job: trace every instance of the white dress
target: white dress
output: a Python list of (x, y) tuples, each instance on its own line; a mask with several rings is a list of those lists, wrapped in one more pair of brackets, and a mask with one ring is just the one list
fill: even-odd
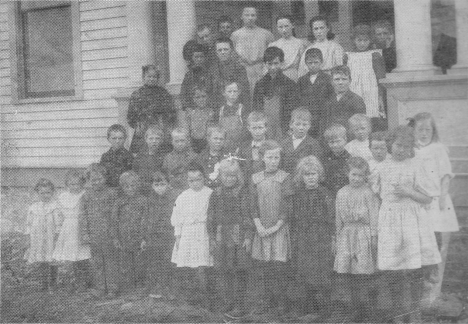
[(350, 90), (363, 98), (366, 106), (366, 115), (369, 117), (379, 117), (379, 92), (377, 78), (373, 66), (373, 53), (378, 53), (382, 56), (382, 52), (379, 48), (375, 50), (373, 50), (362, 52), (345, 52), (348, 58), (347, 65), (351, 72), (351, 79)]
[(311, 45), (307, 47), (302, 55), (299, 65), (298, 74), (298, 78), (308, 73), (308, 69), (305, 63), (305, 53), (308, 49), (313, 48), (317, 48), (321, 50), (323, 57), (323, 61), (322, 70), (329, 70), (336, 66), (342, 65), (343, 61), (344, 51), (341, 45), (336, 42), (332, 40), (326, 40), (322, 42), (315, 42)]
[(269, 44), (269, 47), (277, 47), (283, 50), (284, 54), (283, 73), (288, 77), (296, 82), (297, 82), (298, 78), (298, 68), (300, 59), (304, 50), (306, 46), (306, 42), (303, 40), (295, 37), (291, 37), (288, 39), (281, 38)]
[(175, 244), (174, 247), (171, 261), (179, 267), (190, 267), (194, 268), (202, 266), (213, 266), (213, 260), (209, 250), (209, 238), (207, 228), (207, 215), (210, 197), (212, 193), (212, 189), (205, 187), (199, 191), (195, 191), (191, 189), (186, 190), (180, 194), (176, 200), (171, 219), (171, 223), (174, 228), (174, 232), (175, 236), (181, 235), (179, 245)]
[(375, 192), (379, 194), (382, 200), (378, 221), (378, 270), (394, 270), (417, 269), (424, 265), (439, 264), (441, 259), (435, 236), (427, 211), (428, 206), (419, 203), (409, 198), (400, 198), (394, 194), (395, 185), (399, 184), (412, 187), (426, 194), (427, 180), (421, 170), (418, 162), (414, 159), (409, 159), (402, 161), (396, 161), (391, 156), (377, 166), (376, 173), (372, 186)]
[(361, 157), (367, 161), (369, 162), (373, 157), (369, 147), (369, 140), (362, 141), (358, 141), (356, 138), (345, 145), (345, 148), (351, 156), (356, 156)]
[(30, 246), (24, 257), (28, 263), (41, 262), (51, 262), (54, 248), (54, 243), (55, 235), (59, 232), (62, 221), (62, 215), (59, 204), (55, 199), (47, 203), (41, 202), (37, 202), (31, 205), (28, 211), (26, 228), (25, 233), (30, 236)]
[(79, 203), (84, 191), (78, 194), (73, 194), (67, 191), (65, 191), (59, 195), (58, 199), (64, 218), (63, 224), (58, 238), (56, 244), (53, 255), (53, 259), (59, 261), (77, 261), (90, 259), (90, 246), (86, 244), (86, 245), (80, 243), (78, 221), (79, 223)]
[(458, 220), (455, 211), (450, 195), (447, 195), (446, 200), (446, 206), (445, 210), (441, 211), (439, 205), (439, 198), (441, 191), (441, 179), (447, 175), (453, 178), (452, 170), (447, 148), (442, 143), (434, 142), (426, 146), (416, 149), (416, 157), (421, 161), (423, 169), (430, 181), (431, 185), (431, 189), (430, 196), (433, 197), (433, 201), (430, 206), (429, 213), (432, 220), (432, 225), (435, 232), (455, 232), (459, 230)]

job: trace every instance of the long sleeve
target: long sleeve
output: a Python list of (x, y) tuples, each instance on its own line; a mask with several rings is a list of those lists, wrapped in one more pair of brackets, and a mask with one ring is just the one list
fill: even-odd
[(241, 214), (243, 223), (242, 224), (244, 235), (244, 239), (248, 239), (252, 240), (254, 235), (255, 227), (251, 217), (250, 216), (249, 204), (248, 200), (247, 195), (242, 193), (238, 193), (241, 195)]
[(378, 80), (385, 78), (386, 74), (385, 66), (385, 62), (383, 58), (379, 53), (375, 52), (372, 55), (372, 61), (373, 69), (375, 73), (377, 80), (378, 83), (380, 81)]
[(191, 87), (193, 86), (193, 79), (191, 76), (192, 71), (188, 71), (185, 75), (181, 85), (181, 91), (180, 96), (182, 105), (182, 109), (185, 110), (189, 107), (192, 107), (193, 105), (192, 91)]
[(254, 91), (252, 99), (252, 111), (256, 110), (260, 110), (260, 111), (264, 109), (263, 104), (263, 84), (262, 80), (264, 79), (261, 79), (261, 80), (257, 82), (254, 88)]
[(380, 205), (379, 200), (376, 195), (369, 191), (368, 194), (366, 201), (368, 210), (369, 212), (370, 223), (371, 233), (372, 237), (377, 235), (378, 223), (378, 219), (379, 209)]
[(182, 207), (180, 201), (180, 195), (176, 200), (171, 217), (171, 224), (174, 228), (174, 236), (180, 236), (181, 234), (182, 227), (183, 223)]
[(213, 193), (210, 197), (209, 201), (209, 205), (207, 213), (207, 229), (210, 240), (216, 240), (217, 228), (217, 223), (216, 214), (218, 209), (219, 197), (216, 193)]
[(256, 187), (256, 186), (251, 180), (250, 189), (249, 187), (250, 199), (250, 214), (252, 218), (253, 219), (260, 218), (259, 212), (258, 199), (258, 193)]
[(299, 106), (300, 102), (300, 97), (297, 85), (293, 80), (287, 79), (285, 90), (285, 95), (283, 100), (282, 125), (282, 129), (287, 132), (289, 128), (289, 124), (291, 116), (292, 111)]
[(282, 202), (280, 206), (280, 219), (284, 220), (287, 223), (288, 219), (292, 217), (293, 213), (293, 202), (292, 198), (294, 193), (292, 184), (292, 180), (290, 175), (288, 175), (284, 181), (282, 185)]
[(88, 212), (86, 202), (84, 198), (85, 197), (83, 197), (80, 202), (78, 216), (79, 237), (82, 243), (90, 243), (90, 236), (88, 218)]
[(337, 43), (335, 43), (333, 47), (332, 60), (333, 67), (343, 65), (344, 50), (343, 49), (341, 45)]
[(335, 206), (336, 206), (335, 211), (336, 209), (335, 224), (335, 231), (336, 235), (338, 235), (342, 228), (344, 223), (343, 220), (344, 217), (346, 212), (345, 207), (345, 198), (343, 194), (344, 193), (341, 189), (337, 194)]
[(34, 216), (35, 217), (32, 207), (32, 205), (28, 210), (26, 223), (25, 232), (23, 232), (27, 235), (31, 234), (31, 229), (33, 221)]
[(130, 127), (135, 128), (140, 120), (141, 106), (141, 102), (140, 93), (137, 89), (135, 92), (133, 92), (130, 98), (129, 103), (127, 114), (127, 121), (130, 126)]
[(53, 215), (54, 222), (55, 228), (55, 233), (60, 233), (63, 224), (64, 218), (64, 217), (63, 213), (60, 208), (57, 208), (52, 211)]
[(324, 202), (326, 206), (327, 215), (326, 216), (328, 221), (330, 225), (330, 232), (332, 235), (336, 235), (336, 211), (335, 202), (331, 195), (327, 189), (325, 189), (325, 197)]
[(120, 241), (119, 229), (120, 213), (120, 202), (116, 201), (113, 206), (110, 218), (110, 233), (109, 233), (112, 240), (118, 239)]

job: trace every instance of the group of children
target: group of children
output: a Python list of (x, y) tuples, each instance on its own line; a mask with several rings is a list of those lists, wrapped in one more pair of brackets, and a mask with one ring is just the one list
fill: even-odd
[[(189, 132), (181, 127), (172, 132), (173, 151), (164, 156), (157, 155), (162, 133), (155, 127), (149, 127), (145, 136), (148, 150), (138, 153), (134, 161), (148, 161), (143, 169), (137, 162), (131, 171), (131, 156), (123, 146), (126, 136), (125, 129), (119, 125), (110, 126), (108, 133), (111, 149), (103, 155), (103, 163), (90, 165), (84, 176), (75, 170), (67, 173), (64, 192), (54, 199), (54, 186), (49, 180), (41, 179), (35, 187), (40, 200), (29, 208), (27, 228), (31, 243), (26, 258), (31, 263), (40, 262), (44, 289), (53, 288), (57, 279), (57, 261), (72, 261), (77, 289), (94, 288), (95, 293), (114, 295), (139, 286), (147, 286), (149, 293), (173, 297), (173, 264), (178, 268), (195, 268), (197, 280), (207, 296), (207, 306), (213, 309), (217, 304), (215, 279), (218, 274), (223, 280), (225, 303), (223, 309), (229, 316), (237, 318), (246, 314), (245, 299), (249, 274), (254, 267), (261, 270), (264, 286), (265, 310), (281, 314), (292, 310), (286, 293), (289, 285), (304, 287), (306, 297), (295, 303), (303, 314), (320, 312), (324, 319), (331, 315), (332, 272), (345, 275), (349, 283), (355, 320), (369, 319), (376, 307), (375, 273), (385, 274), (391, 294), (395, 320), (400, 321), (408, 313), (413, 321), (418, 319), (423, 280), (436, 283), (439, 279), (437, 267), (441, 260), (434, 231), (447, 232), (455, 231), (459, 228), (447, 188), (452, 174), (446, 149), (439, 141), (434, 119), (427, 112), (416, 115), (411, 126), (400, 126), (388, 132), (371, 133), (371, 120), (363, 114), (356, 114), (349, 118), (349, 127), (334, 123), (324, 131), (322, 142), (310, 137), (311, 113), (307, 108), (296, 108), (291, 114), (289, 132), (281, 142), (268, 139), (269, 120), (262, 111), (252, 111), (247, 118), (247, 126), (252, 138), (240, 144), (234, 152), (225, 149), (227, 131), (219, 125), (208, 126), (206, 150), (197, 155), (191, 149)], [(403, 302), (411, 294), (411, 304)], [(85, 178), (90, 186), (84, 190)], [(354, 139), (348, 143), (348, 132)]]

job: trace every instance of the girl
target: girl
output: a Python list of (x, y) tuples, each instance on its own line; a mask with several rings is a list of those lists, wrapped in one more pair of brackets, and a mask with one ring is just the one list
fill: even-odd
[(222, 185), (211, 197), (209, 210), (208, 227), (210, 238), (210, 246), (214, 255), (214, 266), (222, 273), (226, 306), (224, 310), (229, 317), (236, 318), (245, 315), (244, 302), (248, 279), (248, 270), (251, 266), (250, 257), (251, 239), (253, 232), (253, 224), (247, 212), (247, 195), (243, 189), (244, 180), (238, 162), (233, 159), (225, 159), (220, 162), (219, 171)]
[[(323, 55), (323, 61), (322, 70), (328, 71), (334, 67), (343, 64), (343, 57), (344, 51), (341, 45), (333, 40), (335, 36), (331, 31), (326, 17), (322, 16), (316, 16), (311, 19), (309, 24), (311, 32), (309, 39), (312, 44), (305, 49), (304, 53), (310, 48), (316, 48), (320, 49)], [(303, 54), (300, 60), (298, 74), (300, 77), (308, 73), (308, 69), (305, 63), (305, 55)]]
[(460, 230), (452, 201), (448, 192), (451, 180), (453, 175), (447, 149), (443, 144), (439, 142), (439, 137), (435, 121), (432, 115), (428, 113), (419, 113), (412, 118), (411, 124), (414, 128), (417, 142), (416, 156), (422, 163), (423, 169), (431, 184), (431, 191), (432, 203), (430, 204), (429, 213), (434, 231), (440, 233), (441, 241), (440, 249), (442, 261), (439, 265), (439, 280), (432, 290), (432, 294), (431, 299), (434, 300), (440, 293), (450, 239), (451, 233)]
[(238, 101), (240, 93), (239, 90), (239, 86), (237, 82), (229, 82), (225, 84), (224, 92), (225, 104), (220, 108), (219, 115), (219, 124), (226, 130), (225, 145), (226, 151), (235, 151), (243, 141), (247, 132), (243, 122), (246, 120), (246, 110), (242, 104)]
[(205, 293), (209, 299), (209, 308), (213, 308), (215, 295), (213, 293), (214, 285), (212, 276), (208, 276), (208, 272), (207, 267), (213, 267), (213, 259), (210, 253), (209, 238), (207, 227), (208, 208), (210, 197), (213, 191), (209, 187), (205, 186), (205, 176), (203, 171), (203, 167), (195, 163), (191, 163), (186, 170), (187, 177), (189, 188), (180, 194), (176, 200), (171, 218), (171, 223), (174, 228), (174, 234), (176, 240), (172, 254), (172, 261), (178, 268), (183, 267), (196, 268), (200, 287)]
[[(392, 297), (395, 321), (400, 323), (404, 314), (410, 313), (411, 322), (420, 321), (420, 304), (422, 285), (422, 267), (425, 266), (438, 264), (441, 260), (435, 237), (425, 205), (429, 205), (432, 200), (426, 191), (428, 179), (422, 173), (414, 157), (415, 138), (412, 128), (405, 126), (398, 126), (388, 135), (387, 144), (391, 156), (377, 166), (373, 178), (373, 190), (379, 194), (382, 201), (378, 221), (378, 270), (389, 270), (388, 282)], [(411, 304), (405, 302), (403, 297), (411, 293)]]
[[(369, 290), (373, 273), (375, 272), (375, 250), (377, 246), (377, 221), (379, 209), (379, 200), (368, 185), (367, 178), (370, 174), (368, 163), (361, 157), (352, 157), (347, 161), (349, 170), (348, 176), (349, 184), (339, 190), (336, 199), (336, 255), (333, 269), (338, 273), (346, 274), (350, 288), (352, 307), (356, 313), (353, 320), (359, 322), (370, 315), (367, 308), (369, 301)], [(373, 309), (376, 309), (376, 298), (372, 298)]]
[(354, 139), (347, 143), (345, 146), (346, 151), (352, 156), (357, 156), (361, 157), (367, 161), (371, 160), (373, 158), (369, 143), (369, 136), (371, 132), (371, 122), (370, 118), (363, 114), (355, 114), (349, 118), (348, 122), (350, 131), (354, 137)]
[(285, 75), (296, 82), (297, 82), (298, 78), (298, 72), (299, 62), (302, 55), (307, 45), (307, 44), (304, 40), (296, 38), (294, 34), (294, 27), (292, 23), (292, 17), (285, 15), (281, 15), (276, 20), (278, 33), (280, 34), (281, 38), (269, 44), (270, 47), (274, 46), (282, 49), (285, 55), (282, 70)]
[[(298, 280), (306, 289), (306, 302), (304, 309), (307, 314), (320, 312), (324, 321), (331, 313), (331, 289), (332, 257), (333, 227), (334, 211), (332, 199), (327, 189), (320, 184), (324, 179), (324, 169), (317, 157), (311, 155), (300, 160), (297, 166), (294, 180), (297, 190), (294, 199), (294, 224), (293, 231), (296, 243), (293, 250), (296, 254), (295, 260)], [(319, 293), (323, 298), (317, 299)]]
[(355, 51), (346, 53), (344, 57), (344, 64), (350, 68), (351, 72), (351, 79), (350, 90), (363, 98), (366, 106), (366, 114), (368, 117), (375, 118), (385, 115), (382, 94), (382, 89), (380, 89), (378, 83), (380, 79), (385, 78), (385, 63), (380, 49), (371, 49), (372, 32), (370, 27), (366, 25), (359, 25), (354, 28), (352, 39)]
[(60, 232), (63, 216), (58, 201), (54, 198), (55, 186), (50, 180), (42, 178), (37, 183), (34, 188), (39, 197), (39, 201), (31, 205), (28, 210), (26, 229), (25, 233), (29, 239), (29, 248), (24, 256), (27, 262), (31, 264), (38, 263), (42, 286), (42, 290), (46, 291), (50, 288), (55, 289), (57, 278), (58, 267), (51, 264), (56, 239), (56, 235)]
[(78, 221), (80, 200), (84, 192), (85, 178), (83, 174), (75, 170), (69, 170), (66, 175), (65, 182), (67, 190), (61, 193), (58, 198), (64, 218), (64, 221), (53, 254), (53, 259), (57, 261), (72, 262), (74, 276), (74, 280), (76, 287), (81, 289), (91, 284), (89, 276), (89, 260), (91, 257), (89, 245), (82, 244), (79, 235)]
[(283, 313), (286, 307), (285, 292), (284, 268), (291, 255), (289, 229), (287, 221), (292, 211), (292, 202), (291, 197), (293, 193), (290, 175), (279, 168), (281, 152), (281, 148), (277, 142), (272, 140), (266, 140), (260, 148), (259, 154), (265, 164), (265, 170), (252, 175), (252, 182), (250, 190), (251, 200), (251, 210), (256, 230), (253, 240), (252, 249), (252, 257), (259, 262), (262, 267), (265, 292), (268, 303), (268, 308), (272, 309), (277, 308), (278, 313)]

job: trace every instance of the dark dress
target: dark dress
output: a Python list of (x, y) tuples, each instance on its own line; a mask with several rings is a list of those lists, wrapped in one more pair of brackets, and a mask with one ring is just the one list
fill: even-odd
[(333, 95), (331, 99), (325, 103), (325, 111), (327, 115), (327, 122), (322, 125), (320, 125), (321, 127), (320, 133), (322, 134), (328, 126), (332, 123), (337, 123), (342, 125), (346, 127), (348, 126), (348, 119), (355, 114), (359, 113), (366, 114), (366, 107), (364, 101), (360, 96), (349, 90), (341, 97), (338, 101), (336, 95)]
[(319, 142), (315, 139), (307, 135), (297, 147), (298, 148), (294, 148), (292, 136), (288, 136), (282, 140), (280, 144), (282, 149), (282, 169), (287, 172), (291, 174), (295, 174), (295, 170), (298, 162), (303, 158), (312, 155), (316, 156), (321, 161), (323, 153)]
[(124, 148), (122, 148), (115, 150), (111, 148), (101, 156), (100, 163), (106, 168), (107, 172), (106, 180), (106, 184), (111, 187), (119, 187), (119, 179), (121, 174), (132, 169), (133, 155), (129, 151)]
[(312, 190), (301, 187), (296, 193), (294, 197), (294, 210), (292, 223), (293, 251), (295, 251), (293, 261), (296, 265), (297, 277), (300, 282), (305, 282), (311, 285), (322, 285), (330, 283), (330, 278), (333, 268), (332, 237), (334, 230), (334, 212), (332, 199), (326, 187), (320, 186)]
[(261, 159), (258, 153), (260, 146), (252, 147), (252, 140), (250, 140), (245, 142), (240, 145), (238, 154), (241, 159), (240, 164), (242, 171), (244, 175), (245, 185), (248, 187), (251, 181), (252, 175), (263, 170), (264, 170), (264, 163)]
[(345, 149), (341, 154), (337, 156), (333, 152), (329, 152), (325, 155), (323, 160), (323, 164), (325, 171), (325, 180), (324, 184), (329, 190), (333, 197), (336, 197), (337, 192), (343, 187), (349, 183), (348, 174), (348, 170), (347, 161), (351, 156)]
[(128, 124), (135, 130), (130, 147), (131, 153), (137, 153), (144, 147), (145, 141), (144, 142), (145, 133), (149, 125), (155, 124), (160, 126), (164, 131), (163, 145), (169, 146), (170, 142), (170, 131), (176, 124), (177, 115), (173, 105), (172, 97), (167, 90), (159, 86), (153, 86), (145, 85), (133, 92), (130, 98), (127, 116)]
[(446, 74), (447, 70), (457, 63), (457, 39), (444, 34), (441, 34), (437, 48), (433, 54), (433, 64), (441, 68), (443, 73)]
[[(195, 67), (188, 70), (185, 75), (181, 85), (181, 91), (180, 96), (183, 110), (190, 108), (195, 107), (195, 104), (193, 100), (194, 92), (194, 87), (199, 87), (205, 89), (207, 93), (209, 99), (212, 98), (212, 79), (206, 67)], [(212, 102), (210, 100), (208, 106), (210, 107), (212, 106)]]
[(160, 147), (154, 154), (150, 155), (148, 151), (141, 151), (137, 154), (133, 160), (133, 170), (139, 175), (142, 182), (142, 188), (145, 193), (149, 191), (152, 181), (152, 176), (154, 172), (162, 169), (163, 162), (165, 153)]

